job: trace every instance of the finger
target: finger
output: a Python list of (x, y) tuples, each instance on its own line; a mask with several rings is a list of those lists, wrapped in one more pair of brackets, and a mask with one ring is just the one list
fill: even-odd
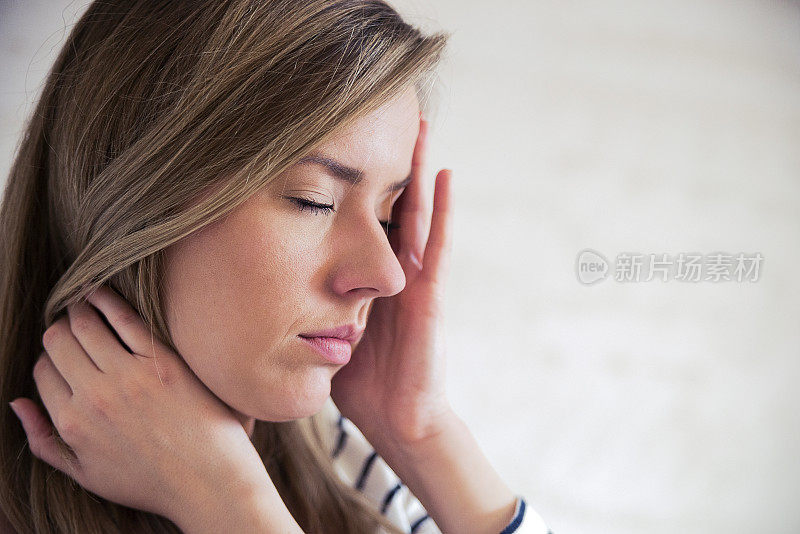
[(427, 207), (423, 177), (424, 168), (426, 160), (428, 129), (428, 121), (420, 119), (419, 133), (412, 158), (411, 173), (412, 179), (398, 200), (397, 213), (397, 220), (400, 226), (397, 238), (398, 255), (402, 263), (409, 262), (418, 268), (421, 266), (427, 232)]
[(452, 245), (452, 220), (453, 216), (452, 199), (452, 170), (444, 169), (437, 173), (434, 196), (434, 203), (430, 233), (426, 245), (421, 276), (430, 281), (443, 284), (448, 266), (450, 253)]
[(103, 285), (95, 291), (87, 296), (88, 301), (99, 310), (119, 337), (133, 353), (143, 356), (155, 356), (155, 350), (160, 349), (159, 355), (169, 351), (164, 351), (159, 341), (155, 339), (136, 310), (120, 295), (107, 285)]
[(72, 389), (53, 363), (47, 352), (42, 352), (40, 356), (35, 363), (33, 369), (33, 376), (39, 395), (53, 422), (56, 426), (60, 418), (61, 408), (67, 405), (71, 400), (73, 393)]
[(75, 387), (84, 384), (101, 372), (84, 350), (72, 331), (70, 325), (70, 319), (63, 315), (51, 325), (44, 333), (42, 340), (47, 354), (57, 370), (73, 391)]
[(33, 455), (75, 479), (79, 480), (79, 470), (77, 458), (60, 447), (55, 435), (53, 427), (33, 400), (26, 398), (18, 398), (11, 402), (12, 409), (20, 420), (27, 437), (30, 449)]
[(68, 306), (68, 311), (71, 330), (85, 352), (102, 371), (107, 372), (117, 367), (125, 357), (129, 359), (131, 355), (104, 321), (97, 310), (91, 305), (84, 301), (79, 302)]

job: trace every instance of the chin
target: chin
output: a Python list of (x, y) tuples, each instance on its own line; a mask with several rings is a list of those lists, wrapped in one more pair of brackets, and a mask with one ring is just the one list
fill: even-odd
[(324, 374), (320, 373), (315, 373), (296, 388), (288, 389), (286, 387), (278, 399), (274, 394), (267, 399), (268, 405), (259, 406), (258, 414), (252, 416), (259, 420), (275, 422), (284, 422), (309, 417), (321, 411), (330, 395), (331, 383), (330, 384), (331, 374), (329, 370), (325, 370)]

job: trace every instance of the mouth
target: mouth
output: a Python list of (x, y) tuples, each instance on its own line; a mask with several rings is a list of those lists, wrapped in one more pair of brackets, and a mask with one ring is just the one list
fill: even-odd
[(364, 330), (364, 327), (359, 327), (356, 323), (352, 323), (313, 332), (300, 333), (300, 337), (309, 338), (315, 338), (319, 337), (324, 338), (337, 338), (348, 342), (354, 345), (359, 341)]
[(350, 360), (352, 352), (352, 346), (349, 340), (336, 337), (316, 336), (309, 337), (304, 335), (298, 335), (298, 337), (326, 360), (331, 363), (338, 365), (346, 365)]

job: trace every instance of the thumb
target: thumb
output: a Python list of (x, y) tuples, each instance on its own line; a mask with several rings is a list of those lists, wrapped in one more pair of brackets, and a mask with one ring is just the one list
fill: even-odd
[(77, 458), (70, 461), (62, 454), (52, 426), (47, 417), (44, 416), (38, 406), (31, 400), (27, 398), (18, 398), (8, 404), (20, 420), (27, 437), (30, 449), (33, 455), (68, 475), (77, 480), (76, 464)]

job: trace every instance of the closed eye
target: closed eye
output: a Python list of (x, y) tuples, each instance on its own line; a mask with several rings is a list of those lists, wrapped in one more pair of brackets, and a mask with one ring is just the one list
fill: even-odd
[(333, 204), (320, 204), (305, 198), (295, 197), (286, 197), (291, 201), (296, 204), (301, 212), (307, 209), (313, 214), (321, 213), (328, 214), (336, 211)]
[[(333, 204), (321, 204), (305, 198), (297, 197), (285, 197), (297, 205), (300, 211), (308, 210), (313, 214), (321, 213), (328, 214), (332, 213), (336, 211)], [(385, 232), (388, 235), (391, 230), (395, 230), (400, 228), (400, 224), (389, 221), (379, 221)]]

